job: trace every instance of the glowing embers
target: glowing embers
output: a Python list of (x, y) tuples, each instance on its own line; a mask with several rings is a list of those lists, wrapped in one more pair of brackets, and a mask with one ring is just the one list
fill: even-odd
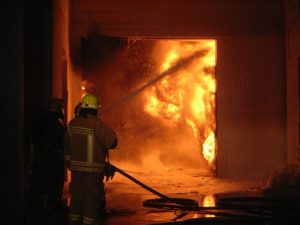
[(188, 126), (197, 140), (203, 157), (213, 169), (216, 155), (215, 132), (216, 125), (215, 114), (215, 104), (216, 82), (215, 77), (216, 55), (216, 40), (161, 40), (157, 41), (155, 53), (153, 60), (160, 61), (156, 64), (160, 65), (157, 69), (158, 74), (163, 72), (181, 63), (181, 59), (191, 56), (200, 51), (207, 53), (191, 60), (178, 70), (169, 74), (146, 90), (144, 94), (145, 101), (144, 110), (165, 125), (170, 127), (181, 126), (179, 127)]

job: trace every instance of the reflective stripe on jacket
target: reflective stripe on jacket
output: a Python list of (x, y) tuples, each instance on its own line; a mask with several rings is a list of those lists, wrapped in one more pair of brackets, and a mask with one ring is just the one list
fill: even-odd
[(81, 117), (75, 118), (70, 121), (67, 132), (67, 138), (65, 147), (65, 151), (66, 157), (69, 161), (70, 169), (73, 170), (87, 172), (103, 172), (106, 152), (114, 145), (117, 139), (115, 132), (95, 116), (88, 116), (87, 118)]

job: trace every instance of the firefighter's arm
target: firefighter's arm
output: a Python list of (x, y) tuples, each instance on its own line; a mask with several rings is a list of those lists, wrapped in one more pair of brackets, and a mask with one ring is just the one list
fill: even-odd
[(107, 147), (107, 149), (115, 149), (117, 147), (118, 143), (117, 135), (116, 135), (115, 131), (108, 127), (107, 127), (104, 133), (104, 137), (103, 139)]
[(118, 142), (116, 132), (109, 127), (104, 123), (101, 121), (99, 121), (98, 125), (96, 128), (96, 136), (103, 147), (105, 149), (115, 149), (118, 144)]

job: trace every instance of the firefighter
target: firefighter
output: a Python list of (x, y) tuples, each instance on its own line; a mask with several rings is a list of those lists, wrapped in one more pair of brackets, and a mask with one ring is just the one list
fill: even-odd
[(98, 101), (95, 95), (91, 94), (87, 94), (82, 98), (79, 117), (76, 117), (69, 122), (65, 142), (65, 155), (68, 167), (71, 172), (71, 181), (69, 189), (71, 197), (69, 212), (69, 224), (95, 224), (97, 219), (100, 201), (103, 188), (103, 184), (105, 159), (109, 149), (114, 149), (118, 143), (116, 133), (100, 119), (97, 116), (99, 105)]
[[(100, 189), (100, 194), (98, 214), (100, 216), (104, 216), (108, 215), (108, 213), (106, 209), (106, 195), (104, 187), (104, 183), (99, 187)], [(108, 164), (104, 164), (106, 165), (104, 169), (104, 174), (106, 178), (106, 181), (113, 178), (114, 174), (115, 171), (110, 171), (109, 168)], [(81, 101), (75, 106), (74, 111), (74, 117), (76, 118), (80, 116)], [(106, 158), (108, 159), (108, 152)]]
[(63, 206), (62, 201), (65, 176), (64, 146), (65, 124), (64, 126), (63, 100), (56, 98), (52, 98), (49, 103), (47, 110), (40, 122), (36, 132), (33, 175), (35, 182), (35, 187), (33, 195), (35, 195), (37, 203), (42, 210), (47, 210), (51, 211), (59, 209)]

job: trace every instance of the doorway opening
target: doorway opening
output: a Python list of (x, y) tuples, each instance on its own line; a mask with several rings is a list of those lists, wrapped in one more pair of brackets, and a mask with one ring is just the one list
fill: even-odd
[(83, 53), (83, 71), (82, 94), (89, 92), (95, 92), (101, 103), (100, 116), (115, 129), (119, 137), (118, 151), (111, 151), (112, 160), (122, 163), (134, 163), (153, 170), (166, 170), (184, 168), (199, 168), (215, 172), (216, 154), (216, 118), (215, 111), (216, 79), (215, 75), (217, 44), (215, 39), (158, 39), (126, 38), (126, 44), (105, 40), (105, 44), (85, 39), (82, 45)]

